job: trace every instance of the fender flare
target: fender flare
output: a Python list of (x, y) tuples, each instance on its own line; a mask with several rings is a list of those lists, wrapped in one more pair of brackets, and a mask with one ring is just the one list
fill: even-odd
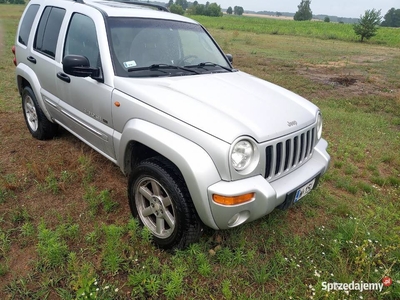
[(22, 94), (23, 87), (22, 83), (25, 79), (29, 84), (32, 89), (41, 108), (44, 114), (49, 121), (53, 122), (53, 121), (44, 103), (41, 92), (41, 86), (39, 81), (36, 75), (33, 70), (26, 65), (20, 62), (16, 68), (16, 78), (18, 89), (20, 94)]
[(212, 214), (208, 196), (208, 187), (222, 180), (213, 161), (206, 151), (198, 145), (187, 139), (173, 132), (149, 122), (139, 119), (134, 119), (127, 122), (121, 135), (116, 134), (114, 137), (115, 149), (120, 149), (117, 153), (117, 161), (123, 172), (126, 173), (125, 165), (126, 155), (131, 152), (126, 150), (130, 142), (139, 142), (157, 152), (172, 162), (180, 171), (185, 181), (198, 214), (204, 224), (213, 229), (218, 229)]

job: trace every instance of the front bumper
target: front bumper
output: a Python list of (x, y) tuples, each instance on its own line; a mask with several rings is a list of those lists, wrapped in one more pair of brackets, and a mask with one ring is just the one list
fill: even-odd
[[(268, 214), (285, 201), (287, 195), (309, 182), (313, 179), (323, 174), (327, 171), (330, 161), (330, 156), (326, 151), (328, 143), (322, 138), (315, 147), (312, 158), (306, 163), (292, 172), (270, 183), (261, 175), (231, 182), (221, 181), (213, 185), (208, 188), (208, 197), (212, 213), (215, 223), (219, 229), (226, 229), (238, 226), (238, 225), (258, 219)], [(249, 202), (242, 204), (230, 206), (216, 203), (211, 199), (214, 194), (229, 196), (235, 196), (247, 193), (255, 193), (254, 199)]]

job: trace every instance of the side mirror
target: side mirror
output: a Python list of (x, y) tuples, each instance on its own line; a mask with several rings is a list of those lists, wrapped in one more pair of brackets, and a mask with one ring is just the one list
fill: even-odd
[(78, 77), (92, 77), (95, 79), (99, 77), (100, 73), (100, 69), (98, 68), (94, 68), (90, 67), (90, 63), (87, 57), (80, 55), (68, 55), (63, 58), (62, 64), (63, 62), (63, 70), (66, 74)]
[(230, 63), (233, 63), (233, 56), (230, 54), (225, 54), (226, 57)]

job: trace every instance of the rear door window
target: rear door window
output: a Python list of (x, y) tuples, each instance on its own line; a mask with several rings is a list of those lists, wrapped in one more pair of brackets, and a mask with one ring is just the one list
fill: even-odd
[(49, 6), (45, 8), (45, 9), (41, 17), (36, 34), (34, 44), (34, 49), (54, 59), (56, 50), (59, 33), (61, 26), (65, 13), (65, 9), (54, 7)]

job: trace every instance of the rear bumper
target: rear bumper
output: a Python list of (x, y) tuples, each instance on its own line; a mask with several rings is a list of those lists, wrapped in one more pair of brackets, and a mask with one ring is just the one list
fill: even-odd
[[(213, 185), (208, 188), (208, 196), (214, 220), (219, 229), (226, 229), (238, 226), (238, 225), (258, 219), (268, 214), (278, 206), (285, 202), (287, 195), (298, 189), (327, 171), (330, 161), (330, 156), (326, 151), (328, 144), (324, 139), (321, 139), (315, 148), (312, 158), (306, 163), (294, 171), (279, 179), (270, 183), (261, 175), (231, 182), (221, 181)], [(255, 193), (254, 199), (243, 204), (231, 206), (223, 205), (216, 203), (212, 200), (212, 195), (216, 194), (228, 196), (236, 196), (248, 193)]]

